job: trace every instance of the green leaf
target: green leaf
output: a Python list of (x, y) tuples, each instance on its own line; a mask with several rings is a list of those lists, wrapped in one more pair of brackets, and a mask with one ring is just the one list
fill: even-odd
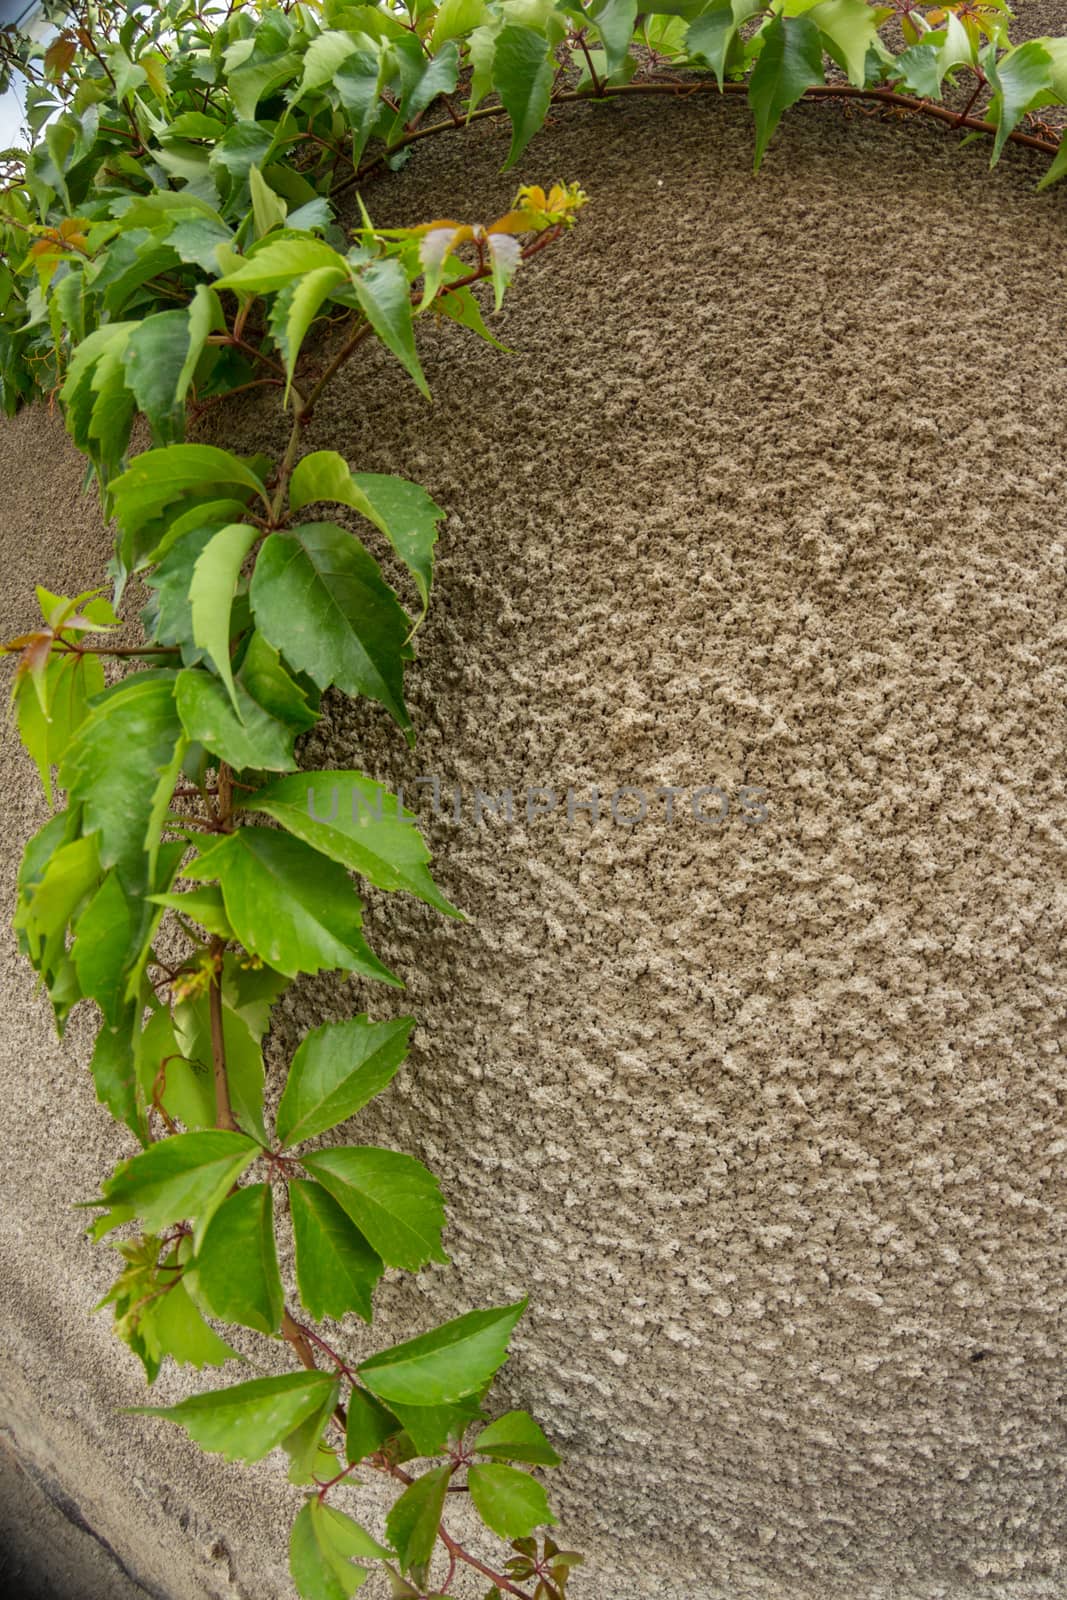
[(326, 1316), (339, 1320), (349, 1311), (354, 1311), (365, 1321), (371, 1321), (373, 1288), (383, 1272), (383, 1263), (345, 1213), (320, 1184), (294, 1179), (289, 1182), (290, 1207), (295, 1240), (297, 1281), (302, 1303), (317, 1321)]
[(558, 1519), (551, 1512), (543, 1486), (527, 1473), (510, 1466), (494, 1464), (486, 1465), (479, 1464), (470, 1467), (467, 1481), (473, 1503), (486, 1526), (503, 1538), (514, 1539), (525, 1537), (542, 1525), (556, 1523)]
[(104, 676), (99, 657), (89, 653), (53, 654), (45, 667), (43, 688), (46, 711), (42, 710), (36, 684), (27, 676), (18, 683), (15, 695), (20, 739), (36, 764), (49, 805), (54, 804), (51, 768), (60, 764), (74, 734), (89, 713), (89, 700), (104, 690)]
[(410, 284), (403, 267), (396, 258), (385, 258), (373, 262), (355, 274), (353, 281), (358, 303), (376, 335), (399, 360), (426, 398), (430, 399), (430, 391), (420, 365), (415, 345)]
[(95, 999), (110, 1026), (117, 1026), (124, 1007), (126, 966), (131, 958), (131, 940), (142, 923), (142, 906), (132, 907), (115, 870), (107, 874), (77, 923), (71, 953), (84, 996)]
[(211, 333), (225, 331), (226, 323), (218, 297), (211, 288), (202, 283), (197, 285), (188, 309), (188, 350), (177, 381), (177, 401), (183, 403), (194, 377), (198, 363)]
[(399, 980), (377, 960), (361, 934), (361, 904), (344, 870), (286, 833), (247, 826), (211, 845), (184, 872), (193, 881), (219, 881), (227, 915), (244, 947), (287, 976), (323, 970), (351, 971), (399, 986)]
[[(314, 1152), (302, 1157), (302, 1164), (334, 1198), (387, 1265), (414, 1271), (432, 1261), (448, 1263), (440, 1242), (445, 1219), (442, 1199), (435, 1179), (422, 1164), (409, 1156), (371, 1147), (342, 1147)], [(412, 1403), (437, 1403), (413, 1398)]]
[(295, 511), (314, 501), (330, 501), (346, 504), (360, 512), (384, 534), (413, 577), (425, 610), (428, 606), (438, 523), (445, 514), (421, 486), (393, 474), (353, 473), (341, 455), (333, 451), (318, 451), (305, 456), (294, 469), (289, 488), (290, 507)]
[(129, 1161), (121, 1163), (102, 1187), (102, 1203), (111, 1210), (111, 1226), (138, 1215), (147, 1231), (156, 1232), (167, 1225), (188, 1219), (195, 1220), (200, 1235), (238, 1177), (259, 1153), (256, 1143), (242, 1134), (219, 1130), (180, 1134), (157, 1143)]
[(222, 1320), (237, 1323), (269, 1335), (278, 1333), (284, 1308), (284, 1293), (279, 1273), (274, 1234), (271, 1189), (267, 1182), (244, 1186), (224, 1201), (207, 1226), (195, 1262), (198, 1290), (214, 1314)]
[(1043, 190), (1067, 175), (1067, 138), (1061, 138), (1060, 146), (1049, 167), (1043, 175), (1037, 186), (1038, 191)]
[(511, 1306), (472, 1312), (370, 1358), (357, 1368), (363, 1381), (381, 1400), (416, 1406), (432, 1406), (452, 1403), (481, 1391), (505, 1361), (510, 1335), (528, 1303), (524, 1300)]
[(127, 340), (124, 357), (125, 379), (139, 408), (150, 422), (154, 443), (165, 445), (177, 441), (182, 431), (182, 406), (179, 392), (190, 356), (194, 367), (201, 351), (190, 344), (190, 315), (187, 309), (156, 313), (133, 327)]
[(403, 95), (389, 143), (439, 96), (451, 94), (455, 90), (458, 76), (459, 52), (455, 42), (448, 42), (428, 60), (421, 46), (412, 38), (401, 43), (409, 48), (401, 51)]
[(304, 338), (327, 297), (346, 277), (343, 267), (322, 266), (281, 290), (271, 314), (271, 330), (283, 354), (287, 381), (283, 401), (287, 404), (296, 365)]
[(207, 542), (195, 563), (189, 593), (194, 643), (209, 654), (230, 696), (231, 701), (240, 716), (230, 660), (230, 619), (236, 582), (245, 558), (259, 534), (254, 525), (236, 522), (221, 529)]
[(321, 241), (310, 239), (285, 239), (266, 243), (253, 250), (237, 269), (215, 282), (215, 289), (231, 289), (246, 293), (260, 294), (285, 288), (289, 284), (319, 269), (328, 268), (340, 274), (338, 281), (349, 278), (349, 270), (342, 255)]
[[(147, 1025), (140, 1043), (138, 1074), (147, 1100), (151, 1100), (161, 1076), (163, 1087), (161, 1102), (167, 1112), (190, 1128), (208, 1128), (214, 1125), (215, 1111), (209, 995), (203, 994), (196, 999), (180, 1001), (171, 1011), (156, 1012)], [(266, 1143), (263, 1115), (264, 1067), (258, 1035), (250, 1025), (248, 1014), (235, 1008), (232, 975), (232, 956), (224, 964), (222, 1022), (231, 1105), (240, 1127), (262, 1145)], [(265, 974), (240, 974), (247, 979)]]
[(898, 71), (902, 74), (901, 87), (921, 97), (936, 100), (941, 98), (940, 52), (936, 47), (926, 44), (917, 44), (906, 49), (897, 57), (894, 69), (894, 77)]
[(801, 98), (808, 87), (824, 82), (822, 46), (818, 30), (806, 16), (790, 17), (774, 16), (763, 32), (763, 47), (749, 80), (748, 101), (756, 120), (756, 149), (754, 168), (758, 170), (770, 139), (784, 111)]
[(195, 1306), (183, 1281), (179, 1280), (148, 1307), (142, 1316), (142, 1332), (151, 1337), (161, 1356), (168, 1355), (180, 1365), (188, 1365), (200, 1370), (207, 1366), (219, 1366), (231, 1359), (241, 1359), (235, 1351), (209, 1326)]
[(290, 771), (297, 765), (293, 749), (297, 729), (287, 727), (258, 705), (239, 682), (233, 689), (235, 713), (222, 683), (202, 670), (191, 668), (179, 673), (176, 683), (176, 702), (183, 726), (189, 738), (196, 741), (236, 770)]
[(390, 1554), (352, 1519), (313, 1495), (306, 1500), (294, 1523), (290, 1544), (290, 1572), (301, 1600), (349, 1600), (369, 1575), (366, 1568), (353, 1565), (352, 1558), (377, 1559)]
[(235, 489), (255, 493), (269, 510), (269, 499), (260, 477), (229, 452), (213, 446), (178, 444), (165, 449), (148, 451), (136, 457), (127, 471), (109, 485), (115, 516), (123, 530), (130, 537), (174, 502), (195, 494), (217, 498), (230, 497)]
[(403, 665), (408, 653), (409, 620), (370, 554), (354, 536), (329, 523), (305, 525), (268, 536), (259, 553), (250, 589), (253, 614), (260, 630), (297, 670), (306, 672), (321, 690), (334, 683), (350, 696), (364, 694), (385, 706), (406, 733), (412, 727), (403, 700)]
[(388, 1536), (396, 1550), (403, 1571), (413, 1573), (420, 1586), (424, 1582), (436, 1542), (452, 1468), (445, 1465), (425, 1473), (406, 1489), (389, 1512), (386, 1524)]
[(548, 41), (544, 35), (530, 28), (508, 24), (496, 36), (493, 64), (493, 82), (512, 124), (512, 141), (504, 171), (514, 165), (533, 136), (543, 124), (550, 104), (555, 68)]
[(68, 790), (71, 804), (82, 804), (85, 833), (97, 832), (101, 867), (116, 866), (127, 888), (148, 886), (158, 849), (158, 829), (154, 828), (161, 801), (164, 810), (176, 779), (176, 758), (180, 761), (184, 737), (174, 698), (174, 673), (149, 671), (136, 673), (100, 695), (69, 745), (60, 772), (60, 783)]
[(337, 72), (333, 81), (350, 129), (352, 142), (351, 157), (354, 167), (358, 165), (361, 156), (378, 120), (382, 107), (380, 96), (384, 63), (383, 53), (358, 50)]
[(431, 49), (436, 51), (447, 39), (461, 39), (475, 28), (487, 22), (489, 14), (484, 0), (443, 0), (436, 13), (431, 39)]
[(310, 1415), (323, 1410), (328, 1396), (337, 1392), (336, 1380), (324, 1373), (308, 1374), (298, 1373), (257, 1379), (242, 1384), (194, 1396), (168, 1408), (145, 1407), (129, 1408), (133, 1414), (160, 1416), (181, 1425), (206, 1452), (222, 1454), (227, 1460), (259, 1461), (280, 1443)]
[(264, 813), (320, 852), (361, 875), (377, 887), (389, 891), (407, 890), (448, 915), (461, 915), (439, 891), (426, 868), (429, 852), (414, 822), (414, 814), (401, 807), (395, 796), (358, 772), (311, 772), (281, 779), (237, 801), (239, 805)]
[(432, 1456), (444, 1453), (451, 1439), (461, 1437), (468, 1426), (482, 1415), (478, 1396), (471, 1396), (455, 1404), (430, 1407), (415, 1407), (393, 1402), (392, 1407), (417, 1453), (423, 1456)]
[(358, 49), (358, 39), (348, 32), (325, 31), (311, 41), (304, 55), (304, 72), (292, 102), (294, 106), (309, 93), (331, 82), (339, 67)]
[(720, 89), (722, 89), (728, 61), (741, 24), (762, 10), (761, 0), (729, 0), (730, 3), (717, 5), (695, 17), (689, 25), (686, 37), (686, 46), (688, 53), (707, 62), (714, 72)]
[(279, 653), (258, 631), (253, 631), (247, 642), (238, 676), (238, 682), (258, 704), (272, 716), (285, 723), (295, 732), (304, 732), (318, 721), (318, 696), (310, 690), (316, 702), (314, 708), (309, 702), (308, 692), (295, 681), (282, 665)]
[(371, 1024), (364, 1013), (345, 1022), (324, 1025), (307, 1033), (294, 1056), (276, 1117), (276, 1132), (284, 1146), (300, 1143), (349, 1119), (389, 1084), (406, 1055), (414, 1018)]
[(106, 1106), (114, 1118), (129, 1127), (142, 1145), (148, 1143), (143, 1107), (138, 1098), (134, 1041), (139, 1025), (139, 1016), (132, 1008), (117, 1026), (102, 1025), (97, 1035), (90, 1064), (97, 1099)]
[(1028, 41), (994, 62), (991, 55), (990, 65), (996, 92), (989, 116), (997, 125), (990, 165), (997, 164), (1009, 135), (1027, 112), (1052, 101), (1052, 56), (1038, 41)]
[(516, 1410), (505, 1414), (480, 1431), (472, 1446), (479, 1453), (509, 1461), (516, 1461), (545, 1466), (558, 1466), (561, 1458), (550, 1444), (539, 1425), (526, 1411)]
[(638, 0), (602, 0), (588, 13), (604, 44), (607, 71), (609, 75), (618, 69), (628, 54), (638, 8)]
[(179, 912), (208, 931), (229, 941), (235, 937), (225, 913), (221, 894), (216, 885), (182, 892), (153, 895), (148, 897), (151, 902)]
[(399, 1420), (370, 1393), (354, 1385), (350, 1393), (347, 1406), (346, 1461), (352, 1465), (381, 1450), (385, 1443), (399, 1431)]
[(342, 1469), (336, 1453), (326, 1443), (324, 1432), (332, 1414), (332, 1407), (330, 1411), (312, 1415), (283, 1441), (283, 1447), (290, 1459), (289, 1482), (298, 1485), (309, 1485), (317, 1478), (321, 1483), (336, 1478)]
[(248, 174), (256, 238), (262, 238), (275, 228), (285, 226), (287, 217), (287, 206), (269, 186), (259, 168), (253, 163)]
[(876, 45), (879, 25), (888, 12), (869, 4), (867, 0), (824, 0), (804, 14), (824, 34), (847, 73), (852, 86), (862, 87), (867, 79), (866, 64), (867, 52)]

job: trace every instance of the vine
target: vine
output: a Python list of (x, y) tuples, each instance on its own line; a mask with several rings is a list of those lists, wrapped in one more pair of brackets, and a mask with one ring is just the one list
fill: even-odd
[[(418, 142), (484, 118), (507, 117), (513, 167), (554, 105), (632, 95), (743, 95), (755, 116), (757, 168), (785, 110), (802, 99), (863, 100), (989, 139), (994, 163), (1009, 140), (1052, 157), (1039, 188), (1067, 174), (1067, 147), (1037, 112), (1067, 102), (1067, 39), (1010, 44), (1005, 0), (928, 11), (856, 0), (664, 0), (639, 15), (637, 0), (473, 0), (225, 6), (175, 0), (155, 9), (72, 0), (46, 48), (0, 33), (0, 79), (22, 72), (33, 148), (0, 156), (0, 399), (7, 413), (33, 397), (57, 398), (117, 528), (110, 600), (99, 588), (68, 598), (37, 589), (41, 620), (2, 648), (18, 658), (13, 693), (20, 731), (55, 813), (25, 847), (14, 925), (62, 1028), (73, 1005), (91, 1000), (101, 1015), (90, 1067), (99, 1099), (141, 1146), (102, 1183), (92, 1236), (119, 1235), (120, 1274), (104, 1302), (153, 1383), (165, 1359), (200, 1369), (239, 1358), (214, 1324), (235, 1324), (288, 1344), (299, 1370), (220, 1387), (148, 1413), (177, 1423), (206, 1450), (253, 1462), (280, 1446), (304, 1495), (291, 1532), (290, 1572), (303, 1600), (347, 1600), (379, 1563), (396, 1597), (449, 1596), (462, 1567), (490, 1583), (487, 1600), (564, 1600), (577, 1557), (542, 1531), (555, 1522), (536, 1470), (560, 1460), (532, 1415), (516, 1410), (487, 1421), (486, 1398), (526, 1302), (471, 1312), (352, 1365), (315, 1327), (323, 1318), (370, 1317), (382, 1273), (444, 1263), (442, 1198), (432, 1175), (410, 1155), (323, 1140), (387, 1087), (405, 1059), (413, 1018), (374, 1022), (364, 1015), (312, 1030), (295, 1050), (273, 1117), (267, 1117), (263, 1047), (273, 1004), (298, 974), (337, 971), (398, 985), (366, 941), (351, 874), (458, 916), (435, 884), (411, 812), (361, 771), (300, 771), (296, 741), (317, 723), (325, 690), (376, 701), (412, 741), (403, 674), (430, 600), (439, 509), (421, 487), (396, 476), (361, 472), (334, 450), (304, 451), (305, 429), (324, 391), (375, 340), (427, 395), (414, 332), (420, 318), (448, 319), (492, 343), (484, 295), (497, 311), (517, 271), (570, 230), (586, 197), (576, 184), (520, 188), (511, 209), (488, 225), (444, 219), (388, 231), (372, 225), (361, 193), (378, 169), (400, 167)], [(203, 410), (249, 389), (273, 389), (292, 421), (283, 459), (246, 458), (186, 437)], [(381, 1542), (335, 1504), (361, 1469), (391, 1477), (399, 1488)], [(461, 1494), (508, 1551), (490, 1564), (447, 1528), (448, 1496)], [(117, 641), (118, 606), (132, 583), (142, 585), (141, 639)], [(386, 545), (408, 574), (415, 605), (403, 604), (365, 540)], [(275, 1234), (276, 1208), (293, 1233), (296, 1284), (283, 1286)], [(358, 514), (363, 538), (308, 511), (331, 503)], [(150, 427), (152, 448), (129, 456), (136, 416)], [(354, 189), (359, 222), (342, 229), (337, 202)], [(958, 111), (941, 100), (964, 77), (971, 93)], [(103, 660), (137, 668), (105, 685)], [(880, 31), (892, 21), (903, 47), (891, 50)]]

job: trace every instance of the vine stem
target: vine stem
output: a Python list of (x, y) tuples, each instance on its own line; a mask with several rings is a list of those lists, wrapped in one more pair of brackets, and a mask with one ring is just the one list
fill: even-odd
[(209, 1005), (216, 1112), (216, 1127), (235, 1132), (239, 1131), (231, 1105), (226, 1067), (226, 1057), (222, 1010), (222, 957), (226, 941), (222, 936), (214, 935), (208, 949), (216, 964), (209, 991)]
[[(952, 127), (996, 135), (996, 124), (965, 113), (961, 114), (947, 107), (891, 89), (859, 87), (847, 84), (810, 85), (801, 98), (815, 101), (839, 99), (881, 104), (916, 114), (932, 117)], [(748, 97), (748, 83), (724, 83), (721, 90), (716, 82), (675, 82), (636, 83), (601, 87), (600, 93), (566, 91), (554, 96), (550, 106), (629, 97), (665, 95), (683, 99), (713, 94), (729, 97)], [(412, 131), (334, 186), (331, 194), (336, 195), (356, 185), (385, 163), (387, 157), (421, 140), (455, 130), (452, 120), (443, 120)], [(1007, 136), (1009, 141), (1054, 157), (1060, 148), (1059, 142), (1015, 129)], [(503, 105), (479, 107), (464, 120), (464, 126), (479, 120), (506, 115)]]

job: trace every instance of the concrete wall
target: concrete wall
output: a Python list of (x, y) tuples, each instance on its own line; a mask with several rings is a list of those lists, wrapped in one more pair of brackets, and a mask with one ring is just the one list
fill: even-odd
[[(455, 927), (394, 896), (373, 901), (370, 936), (404, 978), (421, 1026), (409, 1070), (361, 1122), (363, 1137), (420, 1153), (444, 1180), (455, 1266), (386, 1286), (380, 1337), (530, 1289), (505, 1398), (536, 1408), (569, 1457), (560, 1492), (567, 1539), (592, 1553), (578, 1600), (1034, 1600), (1063, 1594), (1064, 1069), (1065, 306), (1067, 190), (1033, 196), (1034, 162), (1011, 152), (998, 170), (937, 132), (807, 108), (791, 116), (760, 178), (750, 176), (751, 132), (739, 108), (684, 101), (562, 114), (521, 163), (523, 181), (581, 178), (593, 199), (575, 236), (526, 273), (498, 327), (506, 357), (446, 326), (423, 340), (434, 408), (374, 354), (321, 405), (308, 446), (341, 448), (360, 467), (415, 476), (448, 508), (436, 595), (410, 682), (420, 748), (409, 758), (382, 718), (335, 705), (305, 756), (401, 782), (432, 771), (464, 792), (550, 787), (764, 786), (768, 820), (713, 829), (655, 804), (637, 827), (557, 814), (528, 824), (426, 817), (443, 886), (473, 919)], [(0, 1221), (10, 1362), (8, 1414), (19, 1451), (70, 1493), (150, 1594), (282, 1596), (290, 1492), (275, 1461), (251, 1472), (204, 1458), (174, 1430), (112, 1413), (142, 1394), (135, 1364), (86, 1313), (111, 1269), (68, 1208), (126, 1148), (88, 1087), (84, 1025), (60, 1048), (7, 941), (2, 1039), (8, 1190)], [(4, 626), (18, 627), (38, 577), (54, 588), (95, 579), (106, 548), (56, 424), (36, 414), (3, 427)], [(483, 128), (421, 148), (409, 169), (367, 195), (376, 221), (490, 217), (511, 199), (503, 130)], [(367, 1004), (380, 1016), (400, 1007), (392, 996), (320, 979), (300, 984), (283, 1006), (274, 1038), (275, 1078), (304, 1027)], [(6, 766), (6, 871), (40, 812), (26, 766)], [(234, 404), (214, 436), (239, 448), (280, 448), (284, 432), (260, 406)]]

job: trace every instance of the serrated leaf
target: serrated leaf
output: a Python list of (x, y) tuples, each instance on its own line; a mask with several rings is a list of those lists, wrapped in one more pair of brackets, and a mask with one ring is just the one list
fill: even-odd
[(483, 1428), (474, 1440), (472, 1448), (479, 1453), (506, 1460), (548, 1466), (559, 1466), (560, 1458), (534, 1419), (525, 1410), (510, 1411)]
[(178, 440), (182, 428), (182, 408), (180, 392), (189, 358), (198, 359), (208, 330), (204, 330), (199, 349), (191, 346), (191, 326), (189, 310), (185, 309), (155, 313), (133, 327), (127, 340), (123, 360), (126, 383), (150, 425), (154, 443), (166, 445)]
[(706, 61), (715, 74), (720, 90), (723, 86), (727, 63), (741, 24), (762, 10), (761, 0), (728, 0), (727, 4), (720, 4), (702, 12), (690, 22), (686, 37), (687, 52)]
[(330, 501), (345, 504), (360, 512), (384, 534), (413, 577), (426, 611), (432, 581), (434, 550), (438, 534), (437, 525), (445, 514), (420, 485), (393, 474), (353, 473), (341, 455), (333, 451), (318, 451), (302, 458), (295, 469), (290, 484), (290, 504), (294, 512), (315, 501)]
[(1052, 98), (1052, 56), (1038, 41), (1028, 41), (991, 64), (996, 92), (989, 116), (997, 125), (990, 165), (997, 164), (1009, 136), (1028, 111), (1049, 103)]
[(28, 676), (18, 682), (15, 694), (20, 739), (36, 764), (49, 806), (54, 804), (51, 768), (60, 765), (73, 735), (89, 713), (89, 700), (104, 690), (103, 670), (98, 657), (90, 652), (51, 656), (45, 669), (43, 687), (46, 711), (42, 710), (36, 686)]
[(287, 404), (296, 365), (304, 339), (327, 297), (347, 277), (342, 266), (321, 266), (285, 288), (279, 296), (271, 315), (271, 329), (283, 354), (287, 381), (284, 398)]
[(866, 81), (866, 54), (876, 43), (879, 25), (887, 13), (863, 0), (822, 0), (805, 14), (809, 20), (820, 29), (832, 46), (846, 70), (851, 84), (861, 88)]
[(380, 97), (383, 69), (383, 57), (380, 51), (376, 53), (360, 49), (345, 62), (335, 75), (333, 82), (345, 114), (351, 134), (353, 166), (357, 166), (381, 112), (382, 103)]
[(179, 1279), (150, 1305), (142, 1317), (142, 1327), (148, 1322), (151, 1336), (161, 1356), (169, 1356), (180, 1365), (189, 1365), (200, 1371), (206, 1366), (219, 1366), (231, 1359), (241, 1359), (238, 1354), (209, 1326), (195, 1306), (183, 1282)]
[(295, 1240), (297, 1283), (302, 1303), (317, 1321), (327, 1315), (337, 1320), (353, 1310), (365, 1321), (371, 1322), (373, 1289), (384, 1269), (382, 1261), (342, 1209), (320, 1184), (294, 1179), (289, 1182), (290, 1207)]
[(431, 39), (431, 49), (436, 50), (449, 39), (460, 39), (488, 20), (489, 14), (484, 0), (443, 0), (436, 12)]
[(394, 1401), (392, 1407), (418, 1455), (432, 1456), (444, 1453), (451, 1439), (461, 1437), (469, 1425), (480, 1418), (481, 1412), (478, 1397), (472, 1396), (454, 1404), (429, 1407), (413, 1407)]
[(510, 1466), (494, 1464), (479, 1464), (469, 1467), (467, 1482), (473, 1504), (487, 1527), (503, 1538), (512, 1539), (528, 1536), (537, 1527), (556, 1523), (558, 1519), (552, 1514), (543, 1486), (529, 1474)]
[(189, 738), (196, 741), (235, 770), (291, 771), (297, 765), (293, 750), (297, 729), (287, 727), (257, 704), (238, 681), (233, 690), (233, 706), (222, 683), (204, 671), (192, 668), (179, 673), (176, 684), (176, 702), (183, 726)]
[(448, 1263), (440, 1241), (445, 1219), (442, 1200), (436, 1180), (421, 1163), (409, 1156), (371, 1147), (342, 1147), (312, 1152), (302, 1157), (302, 1164), (332, 1196), (387, 1265), (414, 1271), (432, 1261)]
[(470, 1312), (412, 1340), (404, 1342), (361, 1363), (358, 1369), (362, 1382), (384, 1401), (417, 1406), (447, 1405), (479, 1392), (506, 1360), (509, 1337), (528, 1303), (524, 1300), (513, 1305), (490, 1310)]
[(413, 1017), (373, 1024), (362, 1014), (343, 1023), (325, 1024), (305, 1035), (294, 1056), (276, 1116), (276, 1131), (283, 1147), (307, 1140), (349, 1119), (388, 1085), (406, 1055)]
[(338, 69), (358, 49), (358, 39), (350, 33), (337, 30), (323, 32), (311, 41), (304, 55), (304, 68), (300, 83), (291, 103), (295, 106), (309, 93), (332, 81)]
[(242, 1187), (225, 1200), (209, 1222), (194, 1261), (198, 1290), (214, 1314), (223, 1321), (235, 1322), (268, 1335), (278, 1333), (284, 1307), (284, 1293), (279, 1272), (273, 1224), (271, 1186), (265, 1182)]
[(113, 1117), (127, 1126), (143, 1146), (147, 1143), (144, 1109), (137, 1094), (135, 1043), (139, 1029), (139, 1017), (135, 1008), (131, 1008), (114, 1028), (106, 1023), (98, 1031), (90, 1063), (90, 1068), (98, 1101), (107, 1107)]
[(346, 1447), (346, 1462), (355, 1464), (380, 1451), (385, 1443), (399, 1431), (400, 1425), (396, 1416), (368, 1392), (354, 1385), (350, 1393), (347, 1406)]
[(142, 1407), (130, 1408), (134, 1414), (158, 1416), (180, 1424), (207, 1453), (221, 1453), (228, 1460), (259, 1461), (296, 1429), (306, 1417), (323, 1409), (327, 1396), (336, 1393), (336, 1381), (325, 1373), (268, 1377), (191, 1397), (170, 1408)]
[(291, 778), (282, 778), (239, 800), (238, 804), (269, 816), (317, 850), (365, 877), (377, 887), (389, 891), (408, 891), (448, 915), (461, 915), (439, 891), (425, 866), (430, 854), (411, 814), (390, 792), (358, 772), (310, 772)]
[(253, 163), (249, 170), (248, 177), (253, 209), (253, 216), (256, 238), (262, 238), (275, 228), (285, 226), (287, 217), (287, 207), (283, 200), (270, 188), (258, 166)]
[(132, 907), (116, 872), (112, 870), (106, 876), (77, 923), (71, 954), (84, 996), (96, 1000), (108, 1024), (116, 1026), (124, 1009), (125, 969), (131, 954), (130, 948), (133, 935), (142, 922), (142, 906)]
[(194, 565), (189, 594), (194, 643), (209, 654), (230, 696), (231, 701), (240, 718), (230, 658), (230, 618), (236, 582), (243, 562), (259, 534), (255, 526), (245, 523), (235, 523), (222, 528), (206, 543)]
[(389, 1512), (386, 1524), (388, 1536), (396, 1550), (402, 1569), (415, 1575), (418, 1584), (423, 1583), (436, 1543), (451, 1472), (449, 1464), (425, 1473), (406, 1489)]
[(410, 622), (392, 590), (385, 584), (377, 564), (355, 537), (332, 524), (308, 524), (270, 535), (260, 550), (250, 588), (252, 611), (259, 629), (297, 670), (305, 672), (321, 690), (334, 683), (352, 697), (364, 694), (385, 706), (406, 733), (412, 727), (403, 700), (403, 672)]
[(229, 941), (235, 937), (225, 913), (221, 892), (215, 885), (177, 893), (168, 893), (149, 896), (151, 902), (176, 911), (205, 928), (209, 933), (217, 935)]
[(116, 866), (127, 887), (147, 887), (146, 879), (153, 874), (159, 835), (150, 836), (162, 793), (164, 809), (174, 780), (184, 738), (174, 699), (174, 673), (140, 671), (99, 696), (66, 750), (59, 781), (68, 791), (71, 803), (83, 805), (84, 832), (98, 834), (100, 866)]
[(256, 494), (269, 509), (269, 499), (260, 477), (230, 452), (209, 445), (174, 445), (166, 449), (148, 451), (135, 458), (126, 472), (109, 485), (116, 520), (129, 539), (174, 502), (196, 495), (220, 499), (233, 493), (235, 489)]
[(542, 33), (509, 23), (496, 35), (491, 78), (512, 124), (512, 141), (504, 171), (514, 165), (533, 136), (543, 124), (550, 104), (555, 68), (548, 41)]
[(295, 1521), (290, 1542), (290, 1571), (301, 1600), (350, 1600), (369, 1575), (367, 1569), (352, 1564), (353, 1558), (376, 1559), (390, 1555), (360, 1524), (313, 1495), (304, 1504)]
[(786, 17), (774, 16), (763, 32), (763, 47), (749, 80), (748, 101), (756, 119), (756, 149), (754, 167), (758, 170), (770, 139), (784, 111), (802, 97), (806, 89), (824, 81), (822, 46), (818, 30), (807, 16)]
[(154, 1233), (169, 1224), (189, 1219), (196, 1221), (199, 1236), (236, 1180), (258, 1154), (258, 1145), (246, 1135), (220, 1130), (180, 1134), (155, 1144), (131, 1160), (121, 1163), (102, 1187), (102, 1203), (110, 1209), (112, 1225), (136, 1216), (141, 1218), (146, 1230)]
[(426, 398), (430, 399), (430, 392), (418, 358), (415, 344), (410, 283), (401, 263), (394, 258), (376, 260), (356, 273), (353, 279), (354, 289), (360, 308), (377, 336), (398, 359)]
[(219, 880), (228, 917), (244, 947), (287, 976), (323, 970), (351, 971), (399, 986), (399, 980), (375, 958), (361, 933), (361, 903), (343, 869), (284, 832), (244, 826), (209, 847), (184, 871), (194, 881)]
[(343, 257), (322, 241), (310, 239), (286, 239), (269, 242), (252, 251), (239, 267), (216, 282), (215, 289), (229, 289), (258, 294), (279, 290), (319, 269), (328, 268), (340, 273), (339, 281), (348, 277), (349, 272)]
[(628, 54), (638, 8), (638, 0), (602, 0), (588, 13), (604, 44), (607, 71), (609, 75), (618, 69)]

